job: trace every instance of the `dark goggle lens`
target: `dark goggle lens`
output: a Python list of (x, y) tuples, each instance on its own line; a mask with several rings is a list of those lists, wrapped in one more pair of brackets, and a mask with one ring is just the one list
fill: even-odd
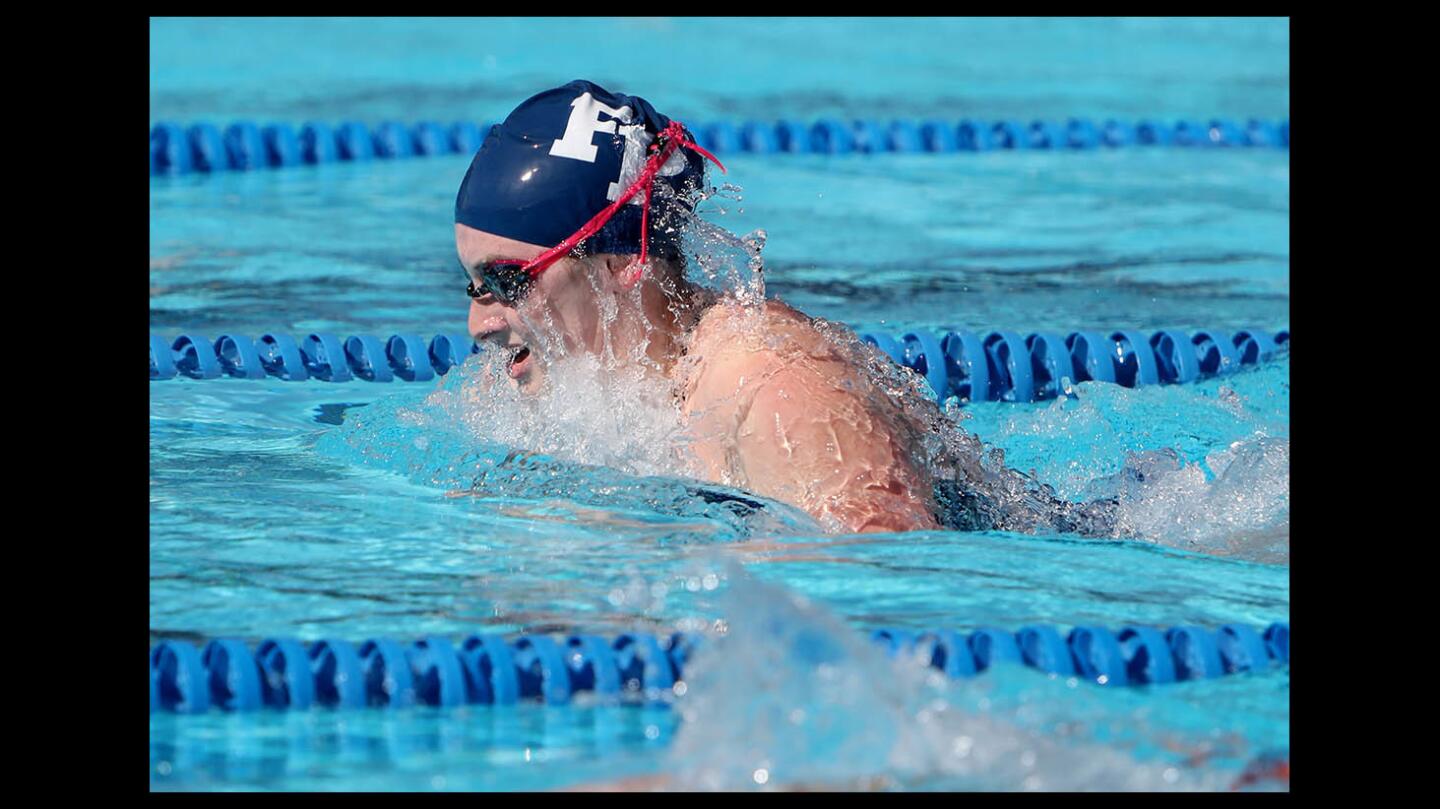
[(497, 300), (505, 304), (512, 304), (525, 296), (529, 289), (533, 280), (530, 274), (522, 269), (523, 265), (516, 263), (496, 264), (483, 265), (479, 271), (481, 285), (478, 289), (472, 280), (467, 287), (467, 292), (471, 298), (478, 298), (487, 292), (494, 295)]

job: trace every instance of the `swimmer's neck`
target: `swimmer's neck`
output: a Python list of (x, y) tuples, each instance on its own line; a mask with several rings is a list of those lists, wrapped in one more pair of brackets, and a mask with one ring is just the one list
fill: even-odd
[(657, 282), (647, 283), (642, 289), (641, 300), (644, 317), (648, 324), (646, 354), (662, 376), (669, 377), (688, 346), (689, 336), (706, 311), (717, 302), (718, 297), (715, 292), (690, 282), (682, 277), (663, 283)]

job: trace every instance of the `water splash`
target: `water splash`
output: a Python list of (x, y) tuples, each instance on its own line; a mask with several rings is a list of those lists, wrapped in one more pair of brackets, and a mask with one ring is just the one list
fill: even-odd
[(1222, 555), (1239, 556), (1258, 561), (1289, 561), (1289, 439), (1262, 438), (1235, 443), (1208, 456), (1203, 463), (1185, 464), (1173, 450), (1133, 455), (1120, 475), (1122, 487), (1116, 525), (1121, 534), (1155, 540), (1161, 544)]
[(733, 565), (725, 576), (728, 586), (722, 602), (729, 631), (699, 648), (687, 669), (686, 696), (677, 702), (683, 721), (668, 759), (666, 788), (719, 790), (760, 789), (1214, 790), (1230, 785), (1251, 747), (1238, 738), (1223, 763), (1207, 732), (1152, 724), (1149, 696), (1058, 680), (1027, 669), (1003, 667), (974, 679), (952, 681), (910, 659), (894, 660), (826, 609), (800, 596), (755, 580)]
[(476, 441), (499, 444), (568, 461), (611, 467), (631, 475), (683, 475), (689, 469), (682, 423), (666, 386), (656, 385), (642, 366), (585, 353), (559, 354), (546, 358), (544, 382), (534, 393), (523, 392), (509, 381), (502, 352), (491, 352), (467, 362), (457, 374), (448, 375), (441, 387), (426, 399), (427, 414), (416, 411), (414, 417), (451, 422)]
[[(685, 216), (679, 227), (683, 228), (685, 250), (691, 257), (692, 278), (701, 285), (742, 306), (757, 306), (765, 300), (764, 264), (762, 255), (768, 236), (765, 230), (757, 229), (741, 236), (703, 219), (703, 214), (728, 215), (728, 203), (739, 204), (743, 199), (741, 187), (729, 183), (696, 191), (692, 207), (695, 213)], [(743, 214), (743, 207), (736, 212)]]
[(1038, 478), (1053, 484), (1060, 496), (1073, 500), (1114, 501), (1113, 534), (1189, 550), (1269, 562), (1289, 561), (1289, 519), (1288, 356), (1224, 379), (1194, 384), (1131, 389), (1100, 383), (1082, 383), (1062, 400), (1033, 406), (973, 405), (975, 430)]
[[(636, 440), (640, 430), (656, 428), (657, 421), (634, 408), (618, 410), (636, 424), (615, 424), (616, 412), (602, 408), (566, 408), (560, 400), (546, 395), (526, 396), (509, 383), (500, 351), (472, 357), (430, 393), (400, 392), (381, 399), (347, 417), (341, 425), (318, 436), (316, 450), (327, 457), (399, 474), (505, 514), (537, 507), (578, 522), (626, 527), (627, 533), (668, 542), (734, 541), (756, 536), (786, 537), (819, 533), (821, 529), (808, 515), (793, 506), (752, 494), (667, 473), (676, 462), (663, 451), (669, 444)], [(576, 379), (601, 384), (593, 374), (577, 374)], [(552, 409), (557, 420), (546, 419)], [(588, 362), (583, 356), (569, 361)]]

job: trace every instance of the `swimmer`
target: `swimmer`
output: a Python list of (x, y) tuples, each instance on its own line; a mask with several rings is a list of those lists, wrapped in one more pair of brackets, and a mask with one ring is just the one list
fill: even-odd
[(460, 185), (455, 207), (455, 241), (471, 298), (468, 325), (471, 336), (508, 352), (507, 374), (523, 392), (536, 392), (544, 382), (544, 357), (586, 352), (638, 372), (670, 391), (687, 427), (695, 477), (794, 504), (832, 530), (860, 533), (952, 528), (1046, 529), (1095, 534), (1107, 531), (1106, 509), (1065, 503), (1022, 475), (983, 458), (978, 440), (964, 433), (923, 394), (911, 372), (898, 368), (847, 330), (812, 318), (779, 300), (750, 300), (719, 294), (687, 279), (681, 240), (709, 164), (724, 169), (684, 128), (639, 97), (612, 93), (589, 81), (575, 81), (529, 98), (489, 132)]

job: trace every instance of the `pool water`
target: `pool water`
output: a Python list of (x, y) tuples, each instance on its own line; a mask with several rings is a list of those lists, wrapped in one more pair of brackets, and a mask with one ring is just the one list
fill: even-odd
[[(1128, 542), (993, 532), (834, 536), (780, 503), (744, 517), (692, 497), (685, 481), (640, 464), (600, 402), (573, 401), (577, 420), (540, 448), (466, 430), (441, 402), (481, 372), (485, 354), (434, 383), (342, 383), (180, 379), (150, 384), (151, 639), (465, 636), (473, 632), (702, 632), (713, 636), (671, 704), (151, 716), (150, 776), (153, 789), (546, 789), (613, 783), (684, 788), (1225, 789), (1257, 755), (1289, 751), (1289, 670), (1127, 691), (1003, 668), (969, 681), (941, 683), (869, 646), (860, 629), (1263, 623), (1289, 619), (1289, 361), (1284, 357), (1234, 375), (1185, 386), (1133, 389), (1085, 383), (1060, 402), (967, 405), (963, 426), (1070, 500), (1126, 491)], [(534, 91), (581, 76), (645, 97), (682, 120), (796, 117), (1288, 117), (1288, 23), (1268, 20), (609, 20), (153, 20), (151, 120), (495, 120)], [(1003, 152), (939, 155), (722, 157), (739, 191), (709, 201), (707, 219), (739, 235), (764, 229), (767, 291), (809, 313), (866, 330), (1276, 329), (1289, 326), (1289, 160), (1284, 150), (1127, 149), (1075, 153)], [(150, 322), (152, 334), (458, 332), (468, 305), (451, 235), (454, 195), (468, 155), (151, 180)], [(778, 654), (798, 632), (829, 639), (823, 662)], [(512, 450), (545, 450), (522, 468), (505, 465)], [(582, 43), (619, 43), (599, 66)]]

